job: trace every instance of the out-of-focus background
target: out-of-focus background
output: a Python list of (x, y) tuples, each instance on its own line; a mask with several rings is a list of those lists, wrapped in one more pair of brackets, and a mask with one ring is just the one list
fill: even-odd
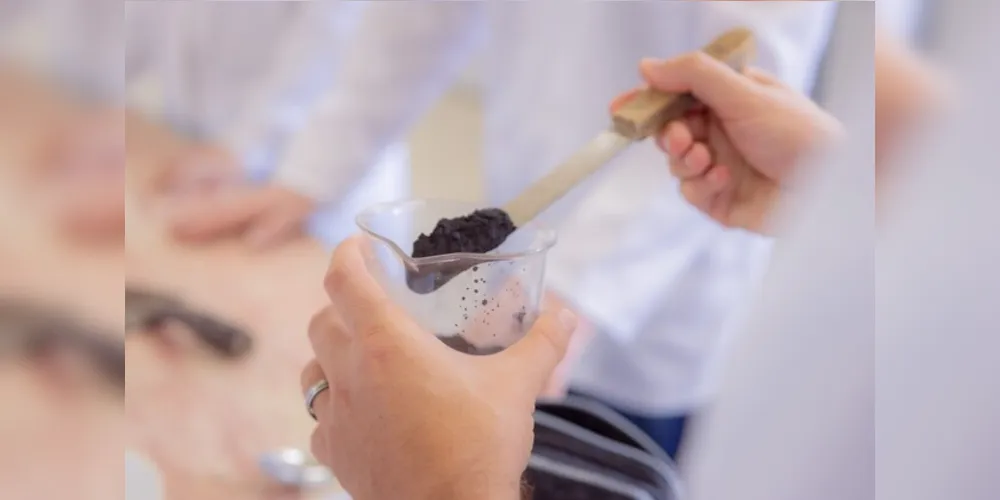
[[(235, 28), (222, 10), (193, 13), (208, 2), (172, 2), (172, 15), (149, 8), (144, 19), (126, 16), (124, 26), (153, 47), (124, 46), (126, 72), (136, 68), (136, 83), (118, 78), (119, 50), (87, 52), (122, 35), (104, 13), (120, 14), (120, 2), (0, 0), (0, 175), (0, 234), (0, 336), (0, 347), (21, 362), (0, 364), (0, 407), (17, 410), (0, 412), (0, 498), (59, 498), (78, 490), (80, 500), (103, 499), (123, 481), (99, 471), (121, 460), (117, 450), (129, 448), (129, 463), (158, 469), (166, 499), (209, 500), (224, 498), (288, 499), (259, 463), (283, 448), (307, 449), (313, 424), (302, 407), (298, 371), (313, 355), (305, 335), (311, 315), (330, 302), (320, 283), (329, 259), (329, 244), (357, 230), (352, 217), (371, 200), (333, 191), (341, 232), (327, 239), (291, 236), (280, 245), (255, 245), (256, 227), (272, 234), (296, 232), (318, 209), (301, 193), (365, 183), (337, 175), (375, 159), (347, 154), (338, 168), (323, 168), (340, 150), (308, 150), (299, 173), (316, 175), (283, 180), (294, 186), (244, 186), (244, 171), (260, 158), (277, 172), (282, 164), (263, 143), (289, 141), (286, 132), (303, 124), (304, 111), (350, 111), (350, 95), (326, 104), (303, 97), (336, 86), (329, 68), (306, 72), (301, 85), (278, 80), (312, 65), (292, 56), (315, 50), (317, 67), (332, 61), (340, 40), (297, 38), (299, 30), (330, 28), (314, 16), (288, 14), (293, 30), (274, 22), (278, 14), (256, 11)], [(637, 367), (664, 366), (650, 352), (683, 367), (709, 361), (695, 314), (714, 318), (718, 296), (744, 303), (733, 290), (751, 279), (739, 260), (759, 248), (750, 236), (708, 225), (687, 207), (657, 205), (658, 190), (636, 212), (681, 213), (684, 227), (658, 241), (658, 249), (696, 249), (655, 269), (668, 276), (678, 266), (692, 273), (652, 287), (649, 320), (596, 349), (624, 358), (591, 364), (654, 380), (617, 387), (649, 389), (636, 399), (664, 392), (655, 385), (685, 378)], [(394, 181), (407, 184), (406, 197), (484, 202), (491, 188), (484, 145), (483, 70), (490, 61), (476, 53), (458, 81), (408, 131), (409, 164), (372, 175), (375, 197), (395, 196)], [(846, 97), (833, 92), (846, 60), (868, 50), (869, 16), (859, 8), (849, 17), (841, 9), (811, 93), (821, 106)], [(918, 47), (934, 47), (935, 10), (943, 0), (879, 0), (877, 17), (885, 28)], [(607, 280), (638, 289), (658, 273), (607, 273), (583, 283), (599, 306), (609, 301)], [(635, 417), (652, 423), (651, 435), (676, 443), (692, 403), (663, 418)], [(211, 200), (175, 228), (165, 197), (192, 201), (192, 192)], [(338, 139), (367, 146), (370, 139), (340, 123), (313, 136), (313, 146)], [(266, 122), (273, 134), (230, 138), (226, 128), (241, 120)], [(674, 298), (715, 279), (721, 284), (707, 294), (705, 311)], [(612, 266), (652, 252), (643, 239), (603, 262)], [(666, 316), (680, 317), (692, 338), (669, 343)], [(523, 154), (561, 156), (546, 150), (578, 146), (576, 139), (556, 138)], [(615, 74), (610, 85), (589, 87), (588, 103), (599, 102), (627, 78)], [(595, 314), (614, 327), (643, 314), (628, 310)], [(212, 204), (222, 185), (246, 197), (240, 205)], [(191, 235), (210, 231), (204, 224), (245, 220), (202, 241)], [(290, 35), (287, 47), (258, 34), (262, 25)], [(614, 215), (631, 200), (611, 197), (595, 205)], [(173, 92), (148, 94), (144, 78), (171, 80), (159, 83)], [(26, 455), (54, 466), (34, 476)], [(74, 358), (74, 371), (50, 370), (63, 356)], [(176, 194), (166, 170), (189, 183)], [(689, 2), (666, 2), (682, 13), (695, 13)], [(727, 22), (732, 11), (716, 11), (704, 17)], [(810, 63), (797, 60), (783, 66), (793, 74)], [(249, 96), (254, 81), (273, 95)], [(509, 174), (515, 185), (538, 171)], [(91, 164), (57, 155), (71, 150)], [(571, 98), (552, 109), (575, 111)], [(535, 129), (537, 144), (553, 139)], [(647, 229), (615, 238), (628, 242)], [(246, 2), (246, 13), (267, 2)], [(556, 395), (568, 383), (555, 377)], [(575, 30), (576, 41), (591, 38), (582, 30)], [(667, 179), (658, 162), (650, 171)], [(685, 39), (671, 51), (690, 50)], [(268, 103), (249, 111), (246, 102)], [(631, 56), (619, 67), (633, 70)], [(648, 344), (629, 342), (645, 334)], [(593, 11), (576, 19), (594, 21)], [(50, 56), (60, 64), (38, 64)], [(608, 36), (628, 40), (631, 32)], [(72, 426), (59, 417), (73, 414)], [(53, 329), (72, 335), (52, 336)]]

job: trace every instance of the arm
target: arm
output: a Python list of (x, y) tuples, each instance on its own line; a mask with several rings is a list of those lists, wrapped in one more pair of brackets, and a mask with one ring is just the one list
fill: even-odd
[(340, 199), (377, 159), (384, 148), (402, 139), (409, 128), (450, 85), (461, 69), (485, 20), (486, 6), (480, 2), (436, 3), (403, 3), (387, 2), (370, 5), (340, 69), (335, 87), (323, 99), (302, 133), (293, 141), (289, 154), (276, 173), (275, 181), (320, 201), (328, 202)]
[[(765, 260), (769, 241), (728, 231), (709, 223), (678, 196), (666, 191), (670, 182), (666, 166), (651, 144), (636, 145), (634, 163), (612, 170), (560, 224), (560, 242), (548, 260), (547, 279), (552, 289), (589, 319), (593, 326), (620, 339), (632, 338), (659, 311), (667, 309), (677, 329), (703, 329), (712, 334), (724, 328), (726, 317)], [(759, 36), (757, 65), (800, 89), (808, 92), (827, 41), (836, 5), (789, 2), (756, 3), (752, 2), (703, 2), (701, 14), (694, 24), (698, 32), (691, 46), (698, 47), (725, 30), (740, 25), (748, 26)], [(607, 284), (626, 282), (638, 284), (607, 293)], [(681, 287), (687, 288), (684, 296), (667, 296)], [(705, 342), (713, 341), (714, 335), (705, 337)]]

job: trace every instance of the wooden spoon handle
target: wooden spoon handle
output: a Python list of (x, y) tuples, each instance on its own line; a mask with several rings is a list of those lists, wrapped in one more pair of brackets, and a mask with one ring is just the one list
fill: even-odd
[[(669, 121), (680, 116), (698, 102), (690, 93), (668, 93), (650, 89), (643, 89), (631, 98), (612, 114), (613, 128), (617, 133), (634, 141), (641, 140), (663, 129)], [(755, 44), (752, 32), (745, 28), (736, 28), (725, 33), (715, 39), (709, 44), (702, 48), (702, 52), (726, 64), (735, 70), (742, 72), (748, 62), (753, 58), (755, 51)]]

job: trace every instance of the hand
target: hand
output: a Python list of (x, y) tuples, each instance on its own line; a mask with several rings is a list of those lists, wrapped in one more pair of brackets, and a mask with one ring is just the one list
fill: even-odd
[(519, 499), (520, 480), (533, 444), (533, 410), (537, 394), (565, 353), (577, 320), (568, 310), (544, 313), (524, 339), (499, 354), (481, 357), (456, 353), (423, 329), (394, 304), (369, 273), (368, 264), (374, 260), (365, 241), (356, 237), (343, 242), (335, 251), (324, 285), (333, 303), (310, 321), (309, 334), (316, 358), (303, 372), (303, 389), (324, 378), (332, 387), (320, 394), (314, 406), (319, 423), (312, 437), (312, 453), (330, 467), (342, 484), (356, 500), (376, 500), (393, 498), (424, 499)]
[[(805, 96), (791, 89), (759, 70), (749, 69), (742, 75), (699, 51), (667, 61), (647, 60), (641, 64), (641, 72), (650, 87), (667, 92), (690, 92), (704, 105), (680, 120), (669, 123), (657, 140), (657, 145), (669, 155), (671, 172), (681, 181), (681, 193), (691, 204), (723, 225), (761, 232), (789, 174), (802, 157), (823, 142), (832, 138), (839, 130), (839, 124)], [(626, 94), (615, 101), (614, 106), (628, 100)]]
[(153, 190), (170, 195), (199, 195), (216, 191), (227, 185), (237, 184), (242, 178), (242, 169), (236, 157), (223, 148), (207, 145), (203, 145), (185, 151), (170, 160), (154, 184)]
[(168, 223), (172, 234), (181, 241), (196, 242), (205, 242), (235, 235), (243, 237), (248, 243), (256, 248), (268, 248), (287, 241), (302, 234), (307, 220), (316, 209), (316, 202), (310, 198), (282, 186), (272, 185), (257, 187), (241, 185), (221, 188), (214, 192), (195, 197), (174, 199)]

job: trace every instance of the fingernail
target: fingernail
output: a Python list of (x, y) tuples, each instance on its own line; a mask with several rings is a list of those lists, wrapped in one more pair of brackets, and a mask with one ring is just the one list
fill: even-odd
[(562, 327), (568, 330), (572, 330), (576, 328), (578, 320), (576, 315), (571, 310), (567, 309), (563, 309), (558, 315), (558, 319)]

